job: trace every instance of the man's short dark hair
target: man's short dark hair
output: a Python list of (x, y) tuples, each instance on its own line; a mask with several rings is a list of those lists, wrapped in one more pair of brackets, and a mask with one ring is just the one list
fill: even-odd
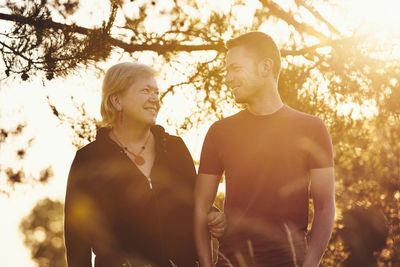
[(281, 57), (280, 52), (275, 42), (272, 37), (262, 32), (254, 31), (253, 32), (249, 32), (232, 39), (228, 40), (226, 44), (226, 48), (229, 49), (234, 48), (232, 47), (242, 46), (251, 53), (258, 57), (263, 59), (267, 57), (273, 60), (273, 74), (276, 79), (278, 79), (281, 66)]

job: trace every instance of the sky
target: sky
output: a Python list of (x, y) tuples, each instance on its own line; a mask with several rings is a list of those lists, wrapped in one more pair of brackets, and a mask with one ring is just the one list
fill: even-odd
[[(27, 121), (28, 125), (25, 131), (25, 139), (12, 139), (2, 147), (2, 151), (10, 151), (18, 145), (24, 145), (27, 139), (35, 137), (32, 146), (27, 155), (27, 172), (35, 175), (43, 168), (51, 165), (54, 171), (54, 176), (46, 185), (30, 184), (16, 187), (10, 196), (0, 195), (0, 209), (5, 217), (0, 219), (0, 266), (25, 267), (35, 266), (31, 260), (28, 249), (24, 247), (21, 234), (18, 229), (21, 218), (27, 215), (38, 200), (45, 197), (63, 201), (65, 193), (66, 178), (70, 165), (75, 153), (75, 148), (71, 144), (72, 133), (52, 115), (46, 101), (47, 96), (68, 114), (75, 114), (71, 102), (64, 101), (72, 95), (85, 102), (93, 115), (99, 117), (98, 105), (99, 101), (99, 90), (101, 86), (101, 77), (97, 77), (92, 71), (70, 76), (66, 79), (55, 79), (44, 84), (39, 78), (34, 78), (28, 82), (23, 82), (19, 80), (6, 80), (0, 81), (0, 122), (2, 126), (11, 126), (20, 121)], [(396, 11), (400, 10), (400, 0), (382, 0), (378, 2), (371, 0), (333, 0), (337, 5), (336, 12), (328, 11), (321, 0), (320, 10), (323, 14), (345, 31), (350, 29), (369, 34), (373, 31), (377, 38), (391, 38), (395, 41), (387, 46), (394, 49), (392, 53), (400, 55), (400, 32), (396, 28), (400, 23), (400, 19)], [(180, 114), (173, 119), (178, 122), (186, 117), (191, 103), (183, 96), (176, 95), (166, 99), (157, 121), (168, 129), (170, 133), (175, 134), (175, 130), (166, 123), (168, 117), (172, 114)], [(194, 160), (199, 158), (203, 138), (211, 122), (206, 122), (182, 136), (192, 154)], [(94, 24), (101, 24), (102, 16), (107, 13), (107, 7), (100, 4), (104, 2), (91, 0), (81, 2), (85, 5), (82, 10), (92, 7), (99, 12), (92, 20), (84, 20), (85, 14), (81, 12), (75, 16), (82, 22), (81, 26), (90, 26)], [(253, 14), (258, 5), (258, 1), (248, 1), (249, 5), (236, 8), (238, 19), (244, 24), (249, 23), (249, 15)], [(265, 24), (262, 29), (268, 29), (270, 34), (277, 40), (278, 44), (284, 44), (288, 37), (284, 24), (275, 27)], [(223, 10), (229, 1), (209, 1), (203, 0), (198, 1), (213, 8)], [(1, 154), (0, 161), (6, 166), (16, 164), (14, 159), (5, 154)], [(145, 53), (138, 60), (144, 63), (151, 63), (151, 56)], [(287, 10), (290, 6), (291, 0), (277, 0)], [(149, 21), (147, 26), (157, 31), (160, 24)], [(114, 63), (112, 58), (102, 67), (106, 68)], [(165, 88), (166, 82), (158, 81), (161, 89)], [(339, 21), (345, 21), (347, 25), (342, 25)], [(302, 18), (307, 21), (307, 14)], [(136, 11), (132, 8), (132, 15)], [(4, 185), (1, 179), (0, 186)]]

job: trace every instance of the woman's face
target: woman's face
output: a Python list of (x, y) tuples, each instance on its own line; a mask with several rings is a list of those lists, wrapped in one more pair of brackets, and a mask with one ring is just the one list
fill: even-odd
[(129, 88), (119, 95), (120, 103), (122, 108), (124, 119), (129, 121), (142, 123), (151, 125), (155, 124), (157, 115), (160, 108), (159, 94), (159, 90), (154, 76), (148, 75), (150, 76), (145, 76), (136, 80)]

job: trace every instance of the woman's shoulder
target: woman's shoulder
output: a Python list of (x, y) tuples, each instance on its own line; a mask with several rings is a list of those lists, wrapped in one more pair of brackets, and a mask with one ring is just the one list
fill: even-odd
[(76, 153), (75, 160), (78, 160), (80, 162), (84, 162), (96, 160), (96, 161), (106, 157), (112, 151), (114, 151), (111, 141), (108, 136), (108, 130), (102, 128), (97, 131), (96, 139), (78, 149)]
[(182, 177), (195, 177), (196, 172), (191, 155), (186, 145), (181, 137), (167, 133), (163, 127), (159, 125), (152, 126), (153, 133), (159, 138), (162, 154), (169, 166), (173, 169), (182, 174)]
[(164, 153), (166, 153), (171, 156), (179, 156), (183, 154), (187, 154), (188, 153), (188, 149), (185, 143), (182, 138), (176, 135), (169, 134), (163, 127), (159, 125), (156, 125), (152, 127), (153, 134), (154, 133), (155, 134)]
[(97, 154), (102, 148), (102, 147), (97, 140), (95, 140), (91, 142), (80, 148), (76, 151), (76, 156), (83, 157), (85, 158), (91, 155)]
[(167, 132), (163, 126), (159, 125), (153, 125), (151, 129), (153, 133), (161, 142), (164, 145), (171, 145), (180, 143), (184, 143), (183, 142), (182, 138), (176, 135), (173, 135)]

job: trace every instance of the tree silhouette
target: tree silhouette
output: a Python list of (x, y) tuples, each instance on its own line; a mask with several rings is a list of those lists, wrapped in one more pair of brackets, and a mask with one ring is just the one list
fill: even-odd
[(16, 126), (7, 128), (0, 128), (0, 150), (5, 154), (8, 146), (17, 140), (21, 138), (24, 145), (18, 144), (18, 146), (13, 148), (13, 153), (8, 154), (10, 159), (13, 159), (15, 164), (9, 166), (0, 160), (0, 195), (9, 195), (18, 184), (30, 183), (34, 182), (45, 183), (53, 176), (53, 171), (51, 166), (46, 167), (38, 174), (31, 174), (25, 170), (24, 165), (27, 161), (26, 157), (29, 152), (29, 149), (34, 141), (34, 138), (22, 138), (26, 127), (26, 123), (18, 123)]
[(387, 219), (379, 207), (368, 207), (368, 208), (356, 206), (352, 209), (345, 212), (343, 216), (343, 221), (344, 227), (340, 232), (340, 234), (345, 243), (345, 244), (349, 251), (349, 255), (345, 262), (345, 266), (360, 266), (371, 267), (378, 266), (373, 253), (379, 252), (385, 245), (389, 229)]
[(24, 236), (25, 245), (31, 250), (32, 259), (41, 267), (61, 267), (66, 266), (65, 253), (63, 234), (63, 203), (46, 198), (47, 199), (40, 200), (32, 210), (30, 214), (21, 221), (20, 229)]

